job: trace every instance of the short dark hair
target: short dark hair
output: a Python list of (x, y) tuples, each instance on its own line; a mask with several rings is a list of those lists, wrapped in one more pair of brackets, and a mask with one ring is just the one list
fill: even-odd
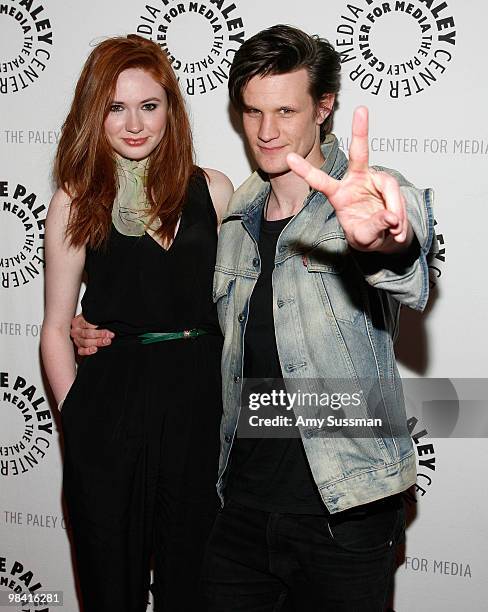
[(255, 76), (264, 76), (276, 74), (284, 74), (304, 68), (308, 71), (310, 86), (309, 92), (315, 103), (319, 102), (325, 94), (336, 94), (334, 106), (319, 130), (321, 143), (332, 130), (334, 110), (339, 106), (337, 98), (340, 88), (340, 55), (328, 41), (315, 35), (311, 36), (299, 29), (286, 25), (280, 24), (261, 31), (244, 42), (235, 55), (229, 74), (229, 96), (234, 107), (241, 112), (244, 108), (243, 91), (248, 82)]

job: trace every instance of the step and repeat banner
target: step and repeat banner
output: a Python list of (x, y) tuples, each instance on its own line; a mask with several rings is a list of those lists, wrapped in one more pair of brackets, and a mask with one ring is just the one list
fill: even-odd
[[(452, 407), (457, 396), (455, 379), (481, 379), (486, 376), (488, 288), (485, 280), (488, 182), (488, 132), (485, 119), (488, 91), (483, 44), (488, 8), (473, 0), (414, 0), (409, 1), (348, 0), (207, 0), (203, 3), (173, 0), (80, 2), (73, 0), (0, 0), (0, 583), (0, 591), (39, 590), (63, 591), (65, 611), (78, 610), (72, 564), (69, 521), (61, 502), (62, 450), (58, 418), (40, 364), (39, 341), (43, 314), (44, 222), (52, 192), (52, 160), (80, 69), (93, 45), (105, 37), (137, 32), (159, 43), (171, 59), (189, 108), (199, 164), (223, 170), (237, 187), (251, 171), (238, 120), (228, 105), (227, 80), (234, 53), (246, 38), (275, 23), (287, 23), (329, 39), (342, 54), (343, 85), (334, 130), (345, 150), (349, 147), (352, 112), (360, 104), (370, 108), (370, 161), (399, 170), (416, 185), (435, 189), (435, 226), (440, 249), (431, 263), (431, 299), (425, 314), (404, 311), (396, 352), (404, 377), (438, 379), (435, 398)], [(406, 496), (409, 519), (405, 549), (399, 552), (393, 607), (398, 612), (485, 610), (488, 593), (486, 577), (487, 530), (485, 512), (488, 502), (486, 479), (488, 447), (483, 426), (466, 436), (455, 436), (455, 421), (447, 436), (438, 437), (414, 393), (407, 393), (410, 429), (418, 457), (418, 483)], [(20, 605), (8, 609), (25, 610), (29, 607)]]

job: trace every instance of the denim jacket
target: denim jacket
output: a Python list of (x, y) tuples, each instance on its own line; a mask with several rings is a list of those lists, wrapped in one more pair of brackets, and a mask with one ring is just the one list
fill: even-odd
[[(278, 355), (287, 387), (295, 382), (310, 390), (316, 379), (346, 380), (357, 389), (366, 381), (374, 381), (376, 409), (391, 427), (365, 437), (323, 436), (313, 427), (300, 427), (300, 433), (314, 480), (329, 512), (334, 513), (400, 492), (416, 481), (415, 455), (407, 427), (401, 383), (395, 361), (393, 346), (401, 303), (421, 311), (426, 305), (429, 290), (427, 256), (433, 240), (432, 191), (415, 188), (395, 171), (382, 169), (396, 176), (406, 201), (408, 216), (418, 242), (413, 257), (355, 252), (348, 248), (343, 231), (327, 198), (319, 192), (311, 191), (299, 213), (291, 219), (278, 238), (273, 275), (273, 312)], [(239, 417), (243, 370), (244, 337), (250, 298), (260, 271), (260, 256), (257, 245), (263, 208), (271, 185), (256, 171), (234, 194), (220, 231), (213, 291), (221, 327), (225, 336), (222, 361), (223, 415), (221, 426), (221, 448), (217, 488), (223, 504), (227, 467)], [(347, 170), (347, 160), (334, 135), (329, 135), (321, 149), (326, 161), (322, 169), (334, 178), (341, 179)], [(370, 415), (370, 396), (363, 396), (355, 414)]]

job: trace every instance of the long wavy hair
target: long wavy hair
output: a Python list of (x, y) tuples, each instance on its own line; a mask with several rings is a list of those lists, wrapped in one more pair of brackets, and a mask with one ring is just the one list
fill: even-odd
[(76, 248), (86, 244), (93, 248), (100, 247), (109, 235), (111, 224), (111, 211), (117, 188), (115, 154), (105, 135), (104, 124), (112, 103), (119, 74), (130, 67), (144, 69), (165, 89), (168, 101), (167, 126), (162, 140), (149, 157), (146, 191), (152, 220), (159, 217), (161, 225), (157, 233), (163, 243), (172, 240), (183, 206), (191, 177), (202, 172), (194, 163), (194, 152), (189, 121), (177, 80), (167, 57), (157, 44), (132, 33), (126, 37), (114, 37), (99, 43), (90, 54), (83, 68), (76, 86), (73, 102), (63, 128), (55, 160), (54, 174), (57, 185), (65, 190), (72, 200), (66, 238)]

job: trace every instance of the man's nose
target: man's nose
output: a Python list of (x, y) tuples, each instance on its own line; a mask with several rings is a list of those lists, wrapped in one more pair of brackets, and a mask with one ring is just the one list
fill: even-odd
[(273, 116), (269, 116), (263, 115), (261, 119), (258, 135), (259, 139), (264, 142), (268, 142), (275, 139), (279, 136), (279, 131), (278, 126), (276, 120)]

